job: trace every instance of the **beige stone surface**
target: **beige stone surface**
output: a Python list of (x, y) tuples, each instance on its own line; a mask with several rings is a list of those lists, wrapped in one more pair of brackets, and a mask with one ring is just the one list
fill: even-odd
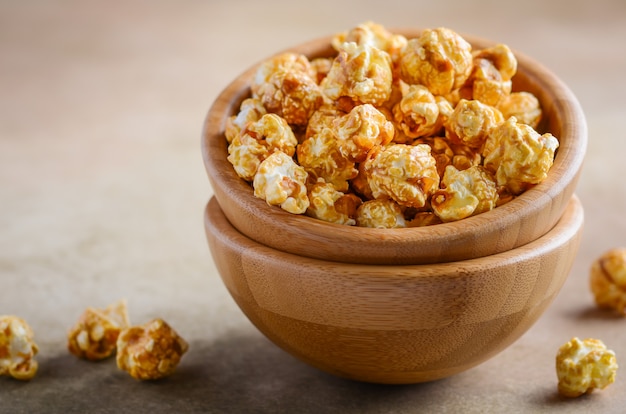
[[(602, 338), (626, 369), (626, 320), (595, 309), (587, 283), (592, 260), (611, 247), (626, 246), (626, 185), (624, 181), (626, 98), (626, 3), (620, 0), (572, 1), (529, 0), (522, 2), (319, 0), (314, 2), (233, 0), (157, 1), (0, 0), (0, 314), (16, 314), (32, 325), (39, 348), (39, 374), (28, 384), (0, 377), (0, 413), (76, 412), (345, 413), (625, 412), (626, 380), (618, 371), (617, 382), (605, 390), (573, 400), (561, 399), (556, 392), (555, 353), (572, 336)], [(350, 382), (335, 378), (302, 364), (270, 343), (243, 316), (221, 283), (206, 244), (202, 222), (203, 209), (211, 194), (200, 156), (200, 134), (204, 115), (213, 100), (232, 78), (267, 55), (309, 39), (343, 30), (370, 19), (391, 27), (449, 27), (461, 32), (498, 40), (543, 62), (571, 87), (586, 112), (590, 134), (587, 161), (577, 192), (586, 210), (586, 225), (580, 252), (564, 289), (538, 323), (507, 350), (472, 370), (441, 381), (408, 386), (382, 386)], [(191, 344), (175, 375), (158, 382), (142, 384), (117, 369), (113, 360), (96, 363), (76, 359), (66, 350), (66, 333), (87, 306), (103, 307), (121, 298), (127, 298), (131, 323), (141, 324), (160, 316)]]

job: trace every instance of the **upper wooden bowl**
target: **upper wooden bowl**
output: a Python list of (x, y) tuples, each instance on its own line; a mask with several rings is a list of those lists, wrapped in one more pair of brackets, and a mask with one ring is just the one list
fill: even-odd
[(339, 376), (362, 381), (381, 383), (410, 383), (434, 380), (464, 371), (492, 357), (516, 340), (536, 321), (558, 292), (566, 279), (578, 249), (584, 214), (578, 199), (573, 197), (555, 227), (541, 237), (523, 246), (498, 254), (464, 261), (425, 265), (383, 266), (341, 263), (298, 256), (263, 245), (241, 234), (230, 224), (214, 198), (208, 203), (205, 216), (205, 227), (210, 248), (219, 273), (230, 293), (244, 313), (268, 338), (288, 352), (313, 366)]
[[(559, 139), (560, 145), (553, 165), (546, 180), (510, 202), (491, 211), (455, 222), (419, 228), (385, 229), (360, 228), (329, 223), (301, 215), (293, 215), (254, 197), (252, 187), (236, 175), (232, 166), (227, 160), (227, 143), (223, 133), (227, 118), (237, 113), (240, 104), (250, 93), (250, 82), (258, 66), (254, 66), (239, 76), (219, 95), (206, 116), (202, 140), (202, 150), (205, 167), (216, 198), (229, 221), (243, 234), (265, 245), (287, 252), (309, 257), (351, 263), (384, 264), (405, 264), (438, 263), (480, 257), (510, 250), (537, 239), (553, 227), (559, 219), (575, 190), (587, 144), (587, 130), (584, 115), (576, 98), (567, 86), (544, 66), (517, 51), (518, 71), (513, 80), (513, 89), (532, 92), (540, 101), (545, 115), (539, 132), (550, 132)], [(328, 36), (290, 49), (310, 58), (335, 55)], [(463, 36), (476, 49), (495, 45), (490, 41)], [(420, 30), (396, 30), (408, 38), (417, 37)]]

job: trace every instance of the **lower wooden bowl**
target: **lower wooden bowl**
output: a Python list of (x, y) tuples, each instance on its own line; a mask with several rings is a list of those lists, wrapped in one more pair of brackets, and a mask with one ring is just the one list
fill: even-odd
[(228, 222), (215, 198), (208, 203), (205, 216), (205, 225), (209, 246), (220, 275), (233, 298), (252, 323), (273, 342), (302, 361), (334, 375), (355, 380), (378, 383), (414, 383), (435, 380), (462, 372), (492, 357), (507, 347), (529, 329), (555, 297), (568, 275), (578, 249), (583, 221), (583, 208), (574, 195), (554, 228), (540, 238), (515, 249), (477, 259), (428, 265), (373, 265), (341, 263), (310, 258), (279, 251), (256, 242), (243, 235)]

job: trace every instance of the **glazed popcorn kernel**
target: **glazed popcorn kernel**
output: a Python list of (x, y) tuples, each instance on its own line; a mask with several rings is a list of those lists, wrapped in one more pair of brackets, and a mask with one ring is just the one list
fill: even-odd
[(116, 350), (116, 342), (120, 332), (130, 325), (127, 310), (126, 301), (122, 300), (110, 305), (104, 309), (87, 308), (80, 317), (75, 326), (70, 329), (68, 333), (68, 351), (80, 358), (91, 360), (100, 360), (112, 356)]
[(381, 25), (370, 21), (360, 24), (348, 31), (337, 34), (331, 39), (331, 44), (335, 50), (340, 51), (344, 43), (349, 42), (353, 42), (359, 45), (370, 45), (386, 52), (391, 56), (393, 61), (399, 56), (400, 52), (407, 42), (407, 39), (403, 36), (398, 34), (394, 34), (390, 32)]
[(464, 170), (473, 166), (480, 165), (482, 161), (480, 153), (475, 149), (463, 144), (454, 144), (450, 142), (444, 137), (428, 137), (415, 140), (412, 144), (426, 144), (431, 147), (431, 155), (435, 158), (437, 166), (437, 170), (440, 177), (444, 175), (445, 170), (448, 165), (452, 165), (458, 170)]
[(547, 174), (553, 163), (555, 152), (559, 145), (558, 140), (549, 133), (541, 135), (531, 127), (525, 124), (518, 123), (515, 117), (511, 117), (491, 131), (488, 136), (482, 151), (484, 158), (483, 165), (491, 172), (495, 174), (496, 182), (499, 186), (505, 186), (512, 194), (517, 195), (534, 185), (540, 183), (546, 178)]
[(344, 97), (354, 104), (367, 104), (380, 105), (387, 101), (391, 93), (392, 75), (391, 59), (388, 53), (368, 44), (359, 45), (353, 42), (342, 43), (338, 54), (334, 61), (330, 71), (320, 84), (322, 90), (328, 98), (336, 101)]
[(116, 361), (119, 368), (126, 371), (134, 378), (141, 380), (152, 380), (162, 378), (172, 374), (189, 347), (186, 341), (181, 337), (162, 319), (156, 319), (141, 326), (136, 326), (123, 330), (120, 334), (117, 341), (117, 351)]
[(276, 151), (280, 151), (285, 153), (290, 156), (294, 155), (296, 146), (298, 142), (291, 128), (285, 120), (276, 114), (265, 114), (258, 121), (250, 123), (230, 144), (228, 148), (228, 160), (233, 166), (238, 175), (242, 178), (248, 181), (252, 180), (261, 162), (271, 154)]
[(607, 348), (602, 341), (590, 338), (582, 340), (575, 337), (560, 347), (556, 356), (556, 369), (558, 380), (558, 392), (567, 397), (576, 397), (592, 391), (597, 388), (603, 389), (614, 382), (618, 368), (615, 353)]
[(225, 135), (229, 144), (235, 139), (248, 124), (258, 121), (261, 117), (267, 113), (265, 108), (260, 100), (252, 98), (248, 98), (241, 103), (239, 113), (236, 115), (229, 117), (226, 123), (225, 130)]
[(533, 128), (537, 128), (542, 117), (542, 111), (538, 100), (532, 93), (521, 91), (523, 92), (514, 92), (504, 98), (499, 102), (497, 107), (502, 113), (505, 119), (513, 116), (521, 123), (527, 124)]
[(386, 145), (392, 141), (394, 134), (394, 126), (382, 113), (373, 106), (369, 104), (364, 104), (355, 107), (347, 114), (337, 119), (333, 122), (333, 132), (338, 140), (341, 153), (347, 158), (352, 161), (359, 162), (364, 161), (371, 149), (377, 146)]
[(410, 84), (421, 84), (425, 86), (435, 95), (445, 95), (461, 87), (471, 74), (472, 66), (472, 49), (470, 44), (454, 31), (446, 28), (425, 29), (419, 38), (409, 40), (400, 57), (400, 75), (403, 81)]
[(287, 52), (272, 57), (264, 61), (257, 70), (251, 84), (252, 97), (258, 98), (263, 95), (262, 89), (267, 83), (271, 81), (272, 76), (278, 73), (291, 72), (298, 72), (303, 73), (314, 79), (317, 75), (315, 70), (306, 56), (301, 54)]
[(304, 168), (300, 166), (289, 156), (282, 152), (278, 151), (273, 153), (260, 164), (253, 181), (254, 195), (259, 198), (263, 199), (270, 205), (277, 205), (286, 211), (296, 214), (304, 214), (309, 206), (306, 183), (308, 175)]
[(473, 70), (468, 82), (471, 86), (472, 92), (472, 99), (479, 100), (488, 105), (497, 106), (499, 102), (511, 93), (512, 84), (511, 80), (517, 70), (517, 60), (508, 46), (499, 44), (492, 47), (473, 52)]
[(436, 162), (431, 153), (430, 146), (422, 144), (414, 145), (392, 144), (385, 147), (381, 147), (371, 153), (371, 157), (365, 161), (364, 171), (374, 198), (391, 198), (401, 206), (423, 208), (431, 194), (438, 188), (440, 178), (437, 172)]
[(600, 307), (614, 310), (620, 314), (626, 316), (626, 248), (615, 248), (606, 252), (593, 262), (590, 273), (590, 287), (595, 299), (596, 304)]
[(462, 99), (457, 105), (446, 123), (446, 134), (450, 141), (459, 144), (464, 144), (470, 147), (478, 149), (482, 147), (488, 135), (493, 129), (504, 121), (502, 114), (495, 108), (484, 104), (477, 100), (468, 100)]
[(334, 120), (347, 114), (332, 104), (324, 104), (314, 112), (308, 122), (305, 132), (305, 139), (317, 134), (328, 128), (332, 128)]
[(30, 326), (22, 319), (18, 317), (9, 315), (0, 316), (0, 376), (10, 376), (19, 380), (30, 380), (37, 374), (38, 364), (34, 357), (38, 352), (38, 348), (34, 341), (34, 334)]
[(444, 116), (439, 109), (441, 105), (451, 106), (443, 97), (435, 97), (424, 85), (410, 85), (405, 89), (401, 101), (393, 107), (393, 116), (397, 126), (403, 131), (405, 135), (411, 138), (415, 138), (427, 136), (431, 136), (438, 133), (443, 128)]
[(435, 192), (431, 199), (431, 206), (435, 214), (444, 222), (455, 221), (496, 208), (498, 197), (497, 188), (493, 176), (481, 166), (474, 166), (460, 171), (450, 164), (446, 169), (442, 179), (443, 188)]
[(325, 182), (330, 183), (339, 191), (346, 192), (349, 188), (349, 180), (355, 177), (358, 173), (354, 162), (350, 160), (342, 154), (339, 146), (339, 142), (332, 131), (327, 128), (305, 140), (298, 145), (296, 150), (298, 163), (302, 166), (313, 179), (323, 179)]
[(407, 226), (402, 209), (397, 203), (390, 199), (376, 199), (364, 202), (357, 210), (356, 217), (357, 225), (361, 227), (378, 228), (401, 228)]
[(332, 184), (323, 182), (323, 180), (316, 183), (310, 187), (308, 196), (310, 204), (306, 212), (307, 215), (325, 221), (339, 224), (352, 225), (357, 225), (355, 220), (357, 208), (361, 205), (362, 201), (359, 197), (353, 194), (345, 194), (336, 190)]

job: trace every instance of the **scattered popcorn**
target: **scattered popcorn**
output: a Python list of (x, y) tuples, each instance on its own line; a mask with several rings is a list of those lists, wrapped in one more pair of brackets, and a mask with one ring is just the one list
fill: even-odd
[(606, 252), (596, 260), (592, 265), (590, 275), (590, 286), (596, 302), (599, 307), (615, 310), (619, 314), (626, 316), (626, 248), (615, 248)]
[(0, 317), (0, 375), (10, 376), (19, 380), (30, 380), (37, 374), (38, 364), (34, 357), (38, 352), (38, 348), (34, 341), (34, 333), (28, 324), (21, 318), (14, 316), (5, 315)]
[[(517, 58), (508, 46), (500, 44), (476, 50), (459, 34), (447, 28), (425, 29), (414, 39), (393, 33), (373, 22), (365, 22), (332, 37), (329, 45), (337, 54), (309, 57), (295, 53), (278, 54), (260, 64), (251, 83), (251, 95), (242, 101), (238, 113), (227, 119), (224, 132), (228, 143), (228, 159), (239, 176), (253, 185), (254, 195), (295, 214), (304, 214), (334, 223), (380, 227), (416, 227), (457, 220), (497, 208), (544, 180), (552, 166), (559, 141), (549, 133), (540, 133), (536, 130), (542, 118), (542, 108), (536, 96), (526, 91), (513, 91), (513, 80), (518, 68)], [(354, 216), (356, 208), (380, 212), (394, 218), (377, 224)], [(384, 209), (373, 200), (392, 200), (397, 206)], [(397, 220), (395, 207), (399, 207), (403, 220)]]
[(181, 337), (162, 319), (156, 319), (141, 326), (134, 326), (124, 330), (120, 334), (117, 341), (117, 351), (116, 361), (119, 368), (126, 371), (134, 378), (141, 380), (152, 380), (162, 378), (172, 374), (189, 347), (186, 341)]
[(614, 382), (618, 368), (615, 353), (607, 349), (604, 343), (600, 340), (588, 338), (581, 341), (579, 338), (574, 337), (568, 342), (560, 347), (556, 356), (556, 368), (558, 380), (558, 392), (567, 397), (577, 397), (586, 393), (590, 393), (596, 388), (603, 389)]
[(121, 300), (103, 309), (87, 308), (80, 317), (77, 323), (68, 333), (68, 351), (78, 357), (94, 361), (104, 359), (114, 354), (116, 350), (116, 342), (120, 332), (125, 329), (130, 325), (127, 311), (126, 300)]
[(308, 175), (304, 168), (295, 163), (293, 159), (283, 152), (277, 151), (272, 154), (261, 163), (253, 180), (254, 195), (264, 200), (270, 205), (279, 205), (282, 209), (295, 214), (301, 214), (305, 213), (310, 204), (307, 193), (306, 183)]

